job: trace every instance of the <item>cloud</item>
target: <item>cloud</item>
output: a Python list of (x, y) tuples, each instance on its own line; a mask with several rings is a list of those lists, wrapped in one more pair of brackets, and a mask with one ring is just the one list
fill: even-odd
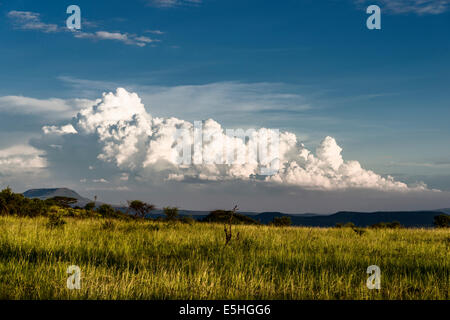
[(143, 47), (150, 43), (159, 42), (161, 40), (152, 39), (148, 37), (142, 36), (138, 36), (131, 34), (116, 32), (98, 31), (94, 33), (82, 32), (74, 32), (74, 37), (95, 40), (112, 40), (122, 42), (128, 45), (135, 45), (141, 47)]
[(152, 6), (156, 7), (165, 8), (169, 8), (181, 6), (186, 5), (198, 5), (203, 2), (201, 1), (203, 0), (148, 0), (147, 3)]
[(4, 96), (0, 98), (0, 113), (12, 114), (35, 115), (46, 115), (52, 119), (65, 118), (73, 116), (81, 109), (93, 104), (95, 102), (85, 99), (72, 99), (66, 100), (54, 98), (46, 99), (38, 99), (21, 96)]
[[(16, 28), (24, 30), (37, 30), (45, 33), (66, 32), (70, 32), (75, 38), (84, 39), (89, 39), (98, 41), (103, 40), (109, 40), (121, 42), (130, 45), (134, 45), (140, 47), (144, 47), (148, 44), (156, 42), (160, 42), (160, 40), (150, 38), (145, 36), (141, 36), (133, 34), (118, 32), (111, 32), (102, 30), (91, 32), (87, 32), (74, 30), (70, 30), (65, 27), (60, 27), (55, 24), (50, 24), (42, 22), (39, 13), (24, 11), (11, 11), (7, 14)], [(82, 27), (96, 27), (95, 23), (83, 19)]]
[(146, 30), (145, 33), (149, 33), (154, 34), (161, 35), (165, 34), (165, 32), (158, 30)]
[(71, 124), (68, 124), (60, 127), (56, 126), (45, 126), (42, 128), (44, 133), (47, 134), (65, 135), (66, 134), (74, 134), (78, 133)]
[(33, 147), (28, 145), (17, 145), (4, 149), (0, 149), (0, 174), (9, 174), (18, 172), (21, 173), (33, 171), (37, 169), (41, 169), (46, 168), (47, 164), (44, 152)]
[[(133, 177), (142, 177), (147, 180), (161, 177), (165, 180), (195, 182), (228, 181), (252, 181), (258, 184), (292, 186), (310, 190), (336, 190), (359, 189), (406, 192), (410, 191), (427, 190), (426, 186), (409, 186), (390, 177), (384, 177), (364, 168), (356, 161), (344, 161), (342, 154), (342, 149), (333, 137), (326, 137), (318, 147), (314, 154), (300, 142), (295, 134), (284, 131), (280, 133), (279, 153), (269, 161), (279, 161), (280, 169), (274, 176), (260, 176), (261, 163), (248, 161), (244, 163), (226, 164), (221, 160), (218, 165), (212, 160), (219, 159), (224, 160), (224, 149), (231, 145), (237, 146), (250, 160), (253, 151), (252, 144), (265, 134), (275, 133), (273, 129), (260, 128), (250, 134), (254, 140), (228, 136), (224, 128), (212, 118), (203, 122), (203, 152), (194, 154), (191, 159), (194, 164), (180, 164), (184, 143), (193, 144), (193, 130), (194, 124), (188, 121), (172, 117), (166, 118), (153, 117), (145, 108), (139, 96), (119, 87), (115, 93), (106, 93), (93, 105), (81, 110), (71, 124), (73, 129), (67, 142), (73, 144), (76, 139), (84, 141), (95, 141), (98, 148), (97, 161), (114, 165), (119, 173), (117, 180), (125, 176), (129, 179)], [(199, 155), (204, 159), (200, 162), (196, 161)]]
[(13, 23), (17, 28), (25, 30), (36, 30), (47, 33), (58, 32), (60, 28), (54, 24), (48, 24), (41, 21), (40, 14), (32, 12), (24, 11), (11, 11), (7, 14), (9, 18), (12, 19)]
[[(450, 0), (380, 0), (381, 7), (388, 12), (394, 14), (403, 14), (412, 13), (420, 15), (430, 14), (434, 14), (434, 15), (443, 13), (449, 10), (450, 4)], [(356, 4), (363, 5), (361, 4), (368, 5), (373, 4), (373, 1), (365, 0), (356, 0)]]

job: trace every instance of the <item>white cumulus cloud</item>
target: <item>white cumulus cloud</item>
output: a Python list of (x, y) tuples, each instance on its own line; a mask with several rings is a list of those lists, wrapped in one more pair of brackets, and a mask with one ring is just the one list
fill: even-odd
[(28, 145), (17, 145), (3, 149), (0, 149), (0, 173), (13, 173), (18, 172), (22, 173), (25, 171), (32, 171), (36, 169), (44, 169), (47, 165), (44, 152), (33, 147)]
[[(194, 140), (193, 123), (172, 117), (168, 118), (153, 117), (145, 108), (139, 96), (119, 87), (115, 93), (106, 93), (92, 105), (81, 110), (69, 126), (56, 127), (46, 126), (48, 133), (54, 132), (63, 133), (63, 127), (74, 137), (81, 136), (93, 136), (100, 147), (97, 158), (101, 161), (114, 164), (128, 180), (129, 174), (138, 174), (154, 172), (164, 175), (165, 179), (179, 181), (248, 181), (253, 180), (258, 183), (296, 186), (306, 189), (320, 190), (367, 189), (391, 191), (426, 190), (426, 186), (411, 187), (390, 177), (384, 177), (372, 171), (363, 169), (358, 161), (345, 161), (342, 155), (342, 149), (333, 137), (326, 137), (313, 154), (297, 138), (295, 134), (288, 132), (280, 132), (277, 158), (270, 158), (279, 162), (279, 171), (271, 176), (260, 176), (261, 165), (253, 160), (254, 143), (265, 134), (275, 133), (273, 129), (262, 128), (255, 130), (250, 134), (254, 139), (242, 139), (228, 135), (225, 129), (216, 121), (209, 119), (203, 122), (203, 148), (201, 153), (193, 153), (192, 160), (193, 164), (179, 163), (185, 144), (192, 145)], [(243, 152), (246, 161), (226, 165), (225, 150), (231, 145)]]

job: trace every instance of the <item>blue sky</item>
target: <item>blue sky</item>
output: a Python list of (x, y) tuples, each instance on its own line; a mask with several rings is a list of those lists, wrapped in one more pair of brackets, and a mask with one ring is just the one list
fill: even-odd
[[(358, 160), (363, 167), (408, 183), (424, 182), (431, 188), (450, 191), (450, 130), (447, 122), (450, 117), (450, 1), (429, 1), (424, 4), (417, 0), (371, 1), (291, 1), (177, 0), (95, 1), (0, 1), (0, 135), (0, 150), (27, 144), (42, 133), (41, 126), (62, 123), (65, 116), (45, 112), (12, 110), (1, 97), (25, 97), (39, 100), (42, 105), (50, 100), (97, 99), (103, 92), (122, 87), (139, 94), (150, 113), (156, 116), (174, 116), (191, 121), (213, 118), (226, 127), (249, 126), (278, 128), (295, 133), (310, 149), (314, 149), (326, 135), (334, 137), (342, 148), (344, 158)], [(66, 9), (71, 4), (79, 4), (82, 14), (82, 38), (65, 29)], [(382, 30), (366, 29), (366, 7), (377, 3), (382, 9)], [(3, 173), (3, 181), (23, 189), (28, 185), (14, 179), (11, 174)], [(240, 106), (250, 103), (265, 106), (240, 113)], [(66, 183), (70, 179), (59, 181), (49, 173), (47, 184)], [(109, 40), (112, 34), (126, 37), (121, 40)]]

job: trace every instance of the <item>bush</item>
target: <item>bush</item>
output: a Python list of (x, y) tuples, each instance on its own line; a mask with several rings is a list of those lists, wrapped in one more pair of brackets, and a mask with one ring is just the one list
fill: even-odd
[(435, 216), (434, 219), (434, 224), (436, 228), (449, 228), (450, 226), (450, 215), (446, 214), (440, 214), (442, 215)]
[(273, 222), (270, 224), (274, 226), (279, 226), (281, 227), (286, 226), (290, 226), (292, 225), (292, 221), (290, 217), (284, 216), (280, 217), (274, 217)]
[(397, 221), (393, 221), (395, 222), (382, 222), (371, 225), (370, 228), (377, 229), (399, 229), (404, 227)]
[(171, 221), (173, 221), (177, 219), (178, 218), (179, 210), (177, 207), (166, 207), (163, 209), (165, 216), (166, 214), (166, 220)]
[(114, 216), (115, 211), (114, 210), (110, 205), (104, 204), (103, 204), (96, 210), (98, 214), (99, 214), (103, 217), (109, 217)]
[(104, 230), (114, 230), (116, 226), (114, 222), (111, 220), (107, 220), (102, 223), (101, 228)]
[(344, 224), (344, 228), (356, 228), (356, 225), (352, 222), (346, 222), (348, 223)]
[(335, 228), (356, 228), (356, 225), (352, 222), (348, 222), (344, 224), (342, 223), (336, 223)]
[(187, 224), (191, 225), (195, 223), (195, 219), (190, 216), (185, 216), (181, 218), (180, 221), (186, 224)]
[(148, 226), (149, 231), (158, 231), (160, 230), (160, 226), (157, 224), (152, 224)]
[(21, 194), (17, 194), (12, 192), (12, 190), (8, 187), (0, 192), (0, 215), (8, 215), (27, 216), (32, 217), (36, 216), (45, 215), (47, 212), (49, 205), (47, 202), (37, 199), (30, 199), (26, 198)]
[(90, 202), (86, 204), (84, 208), (87, 211), (92, 211), (94, 210), (96, 206), (94, 202)]
[(362, 228), (354, 227), (351, 229), (360, 236), (361, 236), (366, 233), (366, 230)]

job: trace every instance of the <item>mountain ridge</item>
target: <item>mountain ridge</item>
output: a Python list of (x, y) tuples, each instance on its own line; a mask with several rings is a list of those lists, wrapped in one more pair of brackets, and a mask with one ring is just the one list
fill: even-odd
[[(290, 217), (294, 226), (325, 227), (332, 227), (339, 223), (346, 223), (351, 222), (358, 226), (365, 227), (382, 222), (391, 222), (398, 221), (402, 225), (406, 227), (432, 227), (434, 218), (437, 214), (450, 214), (450, 209), (439, 209), (435, 210), (399, 211), (377, 211), (373, 212), (341, 211), (327, 215), (310, 213), (298, 214), (289, 214), (275, 211), (269, 212), (238, 212), (264, 224), (272, 222), (275, 217), (281, 217), (285, 216)], [(81, 196), (76, 192), (68, 188), (44, 188), (40, 189), (30, 189), (22, 194), (28, 198), (38, 198), (43, 200), (57, 196), (61, 196), (74, 198), (79, 201), (74, 205), (82, 207), (93, 200)], [(196, 219), (200, 220), (207, 216), (210, 211), (190, 210), (179, 209), (180, 216), (191, 216)], [(150, 214), (149, 217), (156, 218), (164, 215), (162, 209), (157, 209)], [(115, 205), (114, 208), (125, 212), (127, 208)], [(98, 204), (104, 204), (101, 202), (95, 202)]]

